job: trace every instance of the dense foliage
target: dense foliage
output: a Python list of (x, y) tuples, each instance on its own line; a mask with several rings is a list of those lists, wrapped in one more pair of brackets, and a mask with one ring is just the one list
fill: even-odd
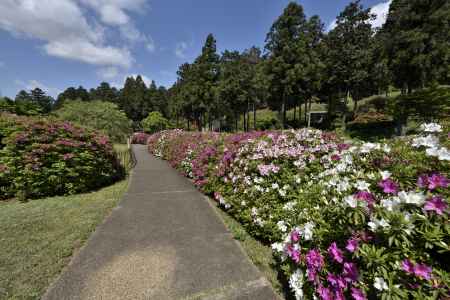
[(166, 131), (152, 135), (149, 139), (149, 150), (154, 154), (167, 160), (184, 174), (194, 179), (197, 186), (207, 193), (212, 194), (220, 205), (244, 225), (250, 233), (272, 244), (273, 251), (279, 258), (281, 267), (289, 278), (290, 287), (297, 299), (317, 297), (321, 299), (442, 299), (450, 295), (450, 225), (448, 221), (450, 194), (450, 134), (437, 124), (426, 124), (421, 127), (423, 134), (380, 144), (373, 143), (351, 144), (332, 134), (315, 130), (257, 132), (228, 135), (213, 133), (188, 133), (180, 130)]
[(148, 133), (156, 133), (154, 132), (165, 130), (169, 128), (169, 122), (161, 113), (157, 111), (152, 111), (142, 122), (141, 121), (143, 130)]
[(0, 114), (0, 123), (2, 129), (0, 133), (3, 147), (0, 151), (0, 198), (17, 197), (21, 199), (38, 198), (47, 196), (71, 194), (89, 191), (109, 184), (120, 178), (124, 173), (118, 161), (108, 138), (102, 134), (79, 127), (67, 122), (34, 118), (18, 117), (14, 115)]
[(132, 132), (131, 121), (127, 118), (126, 114), (119, 109), (117, 105), (109, 102), (97, 101), (87, 102), (79, 100), (74, 101), (69, 101), (63, 104), (62, 107), (55, 111), (54, 113), (59, 119), (71, 122), (97, 130), (109, 136), (109, 137), (113, 142), (124, 143), (131, 133)]

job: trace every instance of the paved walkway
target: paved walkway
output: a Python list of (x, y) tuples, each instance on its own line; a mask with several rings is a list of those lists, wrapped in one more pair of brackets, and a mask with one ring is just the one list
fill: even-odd
[(73, 260), (67, 269), (49, 289), (43, 299), (51, 300), (76, 299), (103, 299), (107, 300), (126, 299), (183, 299), (222, 300), (235, 299), (270, 300), (277, 299), (268, 283), (251, 263), (208, 202), (193, 186), (189, 181), (181, 176), (166, 163), (149, 155), (145, 146), (133, 145), (138, 162), (132, 174), (129, 189), (118, 206), (103, 224), (99, 226), (86, 245)]

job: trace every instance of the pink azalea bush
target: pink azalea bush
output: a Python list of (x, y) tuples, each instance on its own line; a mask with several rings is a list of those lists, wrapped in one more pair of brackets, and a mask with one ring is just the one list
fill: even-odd
[(131, 143), (134, 144), (136, 144), (147, 145), (147, 141), (150, 136), (149, 134), (142, 132), (136, 132), (132, 135), (131, 139)]
[(111, 143), (106, 136), (75, 126), (68, 122), (54, 121), (43, 119), (19, 117), (14, 115), (0, 114), (0, 118), (2, 141), (2, 147), (0, 151), (0, 199), (16, 197), (21, 199), (36, 198), (85, 192), (110, 184), (123, 176), (123, 170), (116, 156)]
[(449, 144), (448, 133), (438, 124), (427, 124), (419, 136), (387, 141), (383, 144), (346, 142), (334, 134), (309, 129), (281, 132), (257, 132), (241, 134), (191, 133), (178, 130), (162, 132), (149, 137), (149, 150), (154, 154), (170, 161), (173, 166), (194, 180), (203, 191), (212, 195), (224, 209), (242, 223), (251, 234), (271, 244), (282, 269), (289, 278), (289, 286), (297, 299), (444, 299), (450, 295), (450, 224), (448, 219), (450, 192), (450, 159), (447, 155)]

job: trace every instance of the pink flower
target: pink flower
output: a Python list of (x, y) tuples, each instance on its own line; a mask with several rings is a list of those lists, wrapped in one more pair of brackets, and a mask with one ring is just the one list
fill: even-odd
[(428, 176), (426, 175), (420, 175), (417, 181), (417, 185), (421, 188), (425, 188), (427, 187), (429, 183), (428, 180)]
[(366, 191), (359, 191), (353, 196), (356, 198), (360, 200), (366, 201), (369, 206), (373, 206), (374, 202), (375, 202), (375, 198), (374, 197), (370, 192)]
[(318, 293), (321, 299), (324, 300), (333, 300), (334, 297), (332, 292), (330, 288), (322, 287), (324, 286), (319, 286), (318, 291)]
[(306, 261), (308, 269), (308, 270), (313, 271), (320, 271), (322, 268), (324, 264), (324, 259), (319, 250), (315, 249), (308, 251), (308, 253), (306, 255)]
[(347, 241), (346, 249), (350, 252), (353, 253), (357, 250), (359, 245), (359, 241), (357, 239), (353, 238), (352, 238)]
[(431, 267), (424, 264), (417, 264), (413, 267), (413, 271), (416, 276), (422, 279), (430, 280), (431, 279), (431, 275), (432, 269)]
[(382, 180), (382, 181), (378, 183), (378, 186), (383, 189), (383, 192), (387, 194), (394, 194), (394, 195), (398, 193), (398, 184), (388, 178), (389, 179)]
[(445, 188), (447, 188), (449, 185), (449, 181), (444, 175), (438, 174), (433, 174), (432, 176), (428, 177), (428, 188), (431, 190), (433, 190), (440, 187)]
[(300, 238), (300, 233), (296, 230), (295, 230), (291, 232), (291, 241), (296, 242), (298, 242)]
[(351, 290), (351, 294), (354, 300), (367, 300), (367, 299), (364, 293), (360, 289), (352, 287)]
[(427, 211), (433, 211), (439, 215), (443, 215), (443, 213), (447, 210), (448, 206), (448, 205), (441, 196), (434, 196), (426, 202), (424, 206), (424, 210)]
[(358, 270), (356, 264), (352, 263), (345, 262), (344, 265), (343, 270), (343, 274), (344, 278), (346, 281), (351, 282), (357, 281), (359, 273), (358, 274)]
[(342, 250), (339, 249), (336, 243), (337, 242), (333, 242), (329, 248), (328, 249), (328, 253), (332, 258), (334, 260), (339, 263), (343, 263), (344, 258), (343, 255)]
[(402, 261), (401, 266), (402, 270), (409, 274), (413, 274), (414, 270), (414, 264), (408, 259), (406, 259)]
[(336, 289), (342, 289), (346, 288), (347, 284), (347, 283), (343, 277), (342, 276), (338, 276), (330, 273), (330, 274), (327, 275), (327, 281)]

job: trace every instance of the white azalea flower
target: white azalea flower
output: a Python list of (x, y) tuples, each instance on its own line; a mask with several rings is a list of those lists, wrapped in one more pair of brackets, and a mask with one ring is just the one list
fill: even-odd
[(380, 174), (382, 178), (382, 180), (385, 180), (390, 178), (392, 174), (388, 171), (380, 171)]
[(302, 229), (302, 234), (303, 238), (307, 241), (312, 240), (313, 234), (313, 230), (315, 226), (315, 224), (311, 222), (309, 222), (305, 224), (304, 225), (301, 229)]
[(438, 152), (438, 158), (439, 160), (450, 161), (450, 152), (449, 150), (445, 148), (441, 148)]
[(278, 183), (274, 183), (273, 185), (272, 183), (272, 189), (279, 189), (279, 187)]
[(384, 279), (380, 277), (376, 277), (373, 284), (376, 289), (380, 291), (384, 290), (388, 290), (388, 286)]
[(442, 126), (436, 123), (429, 123), (425, 124), (422, 124), (420, 127), (420, 128), (422, 131), (431, 133), (438, 132), (442, 132)]
[(289, 279), (289, 285), (292, 290), (293, 291), (296, 298), (296, 300), (300, 300), (304, 299), (303, 284), (304, 286), (304, 273), (301, 269), (297, 269), (291, 276)]
[(438, 138), (432, 135), (429, 135), (425, 137), (418, 137), (414, 139), (413, 138), (412, 146), (417, 147), (424, 146), (430, 148), (436, 148), (439, 146), (439, 142)]
[(370, 183), (367, 182), (362, 180), (358, 180), (355, 184), (355, 186), (358, 190), (363, 191), (369, 191)]
[(413, 204), (419, 206), (423, 205), (426, 199), (426, 197), (423, 193), (419, 193), (412, 191), (408, 192), (403, 191), (399, 192), (398, 196), (401, 202), (408, 204)]
[(386, 208), (389, 211), (393, 211), (401, 204), (401, 200), (397, 197), (394, 197), (390, 199), (384, 199), (380, 201), (382, 207)]
[(358, 203), (357, 199), (353, 196), (351, 195), (344, 197), (344, 200), (347, 204), (349, 206), (352, 208), (356, 208), (358, 204)]
[(285, 204), (284, 203), (283, 209), (286, 210), (293, 210), (294, 206), (295, 206), (295, 202), (291, 201), (292, 202), (289, 202)]
[(285, 232), (287, 231), (287, 227), (284, 221), (280, 220), (282, 221), (277, 222), (277, 226), (280, 231)]
[(274, 252), (283, 253), (284, 251), (284, 247), (283, 243), (279, 243), (280, 242), (276, 243), (273, 243), (271, 246), (271, 247)]
[(375, 219), (374, 219), (368, 223), (368, 225), (373, 232), (375, 232), (380, 228), (381, 228), (385, 229), (390, 227), (390, 224), (384, 219), (379, 219), (381, 220)]

